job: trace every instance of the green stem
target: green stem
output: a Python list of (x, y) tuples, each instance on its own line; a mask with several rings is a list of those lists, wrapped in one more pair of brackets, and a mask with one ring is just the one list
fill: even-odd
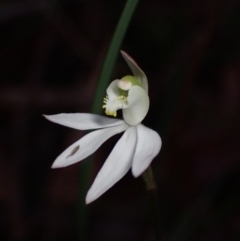
[(147, 191), (148, 193), (151, 204), (153, 220), (154, 220), (154, 225), (156, 241), (162, 241), (161, 226), (160, 210), (159, 208), (158, 193), (157, 186), (155, 182), (154, 177), (151, 166), (142, 174), (142, 175), (145, 182)]
[(139, 0), (128, 0), (125, 6), (114, 33), (113, 37), (111, 42), (105, 59), (103, 65), (96, 90), (92, 108), (92, 112), (97, 114), (101, 113), (102, 100), (105, 94), (107, 86), (109, 82), (112, 72), (114, 66), (118, 55), (119, 55), (119, 52), (122, 41), (124, 37), (132, 16)]
[[(115, 64), (117, 57), (119, 53), (120, 47), (130, 22), (132, 16), (139, 0), (128, 0), (124, 8), (116, 28), (111, 42), (105, 59), (103, 65), (102, 70), (100, 75), (94, 97), (95, 96), (91, 110), (92, 113), (100, 114), (102, 110), (102, 101), (106, 91), (107, 86), (111, 76), (113, 68)], [(85, 196), (90, 184), (92, 169), (93, 166), (92, 161), (92, 157), (91, 160), (88, 160), (83, 163), (80, 168), (79, 188), (80, 188), (78, 200), (78, 235), (78, 239), (82, 241), (88, 240), (87, 229), (88, 231), (88, 215), (87, 208), (85, 204)]]

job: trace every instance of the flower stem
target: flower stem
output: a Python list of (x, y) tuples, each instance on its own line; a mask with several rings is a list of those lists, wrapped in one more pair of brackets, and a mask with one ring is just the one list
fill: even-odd
[(146, 187), (149, 197), (151, 204), (153, 220), (155, 232), (156, 241), (162, 241), (163, 239), (162, 240), (161, 223), (160, 212), (158, 198), (158, 193), (157, 186), (155, 182), (153, 172), (151, 166), (142, 174), (142, 175), (146, 185)]

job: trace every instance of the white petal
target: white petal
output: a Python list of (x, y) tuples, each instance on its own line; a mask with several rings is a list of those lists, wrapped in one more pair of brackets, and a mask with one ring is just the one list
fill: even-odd
[(149, 98), (145, 90), (139, 86), (135, 86), (131, 87), (128, 93), (128, 99), (127, 97), (128, 107), (124, 108), (123, 111), (123, 117), (126, 122), (130, 125), (136, 125), (140, 123), (145, 117), (149, 109)]
[(86, 135), (66, 149), (63, 153), (59, 155), (55, 161), (52, 166), (52, 168), (58, 168), (67, 166), (75, 163), (80, 161), (84, 159), (93, 153), (108, 139), (114, 135), (118, 133), (120, 133), (124, 131), (128, 128), (127, 124), (123, 123), (123, 124), (116, 126), (98, 130), (90, 133)]
[(95, 200), (110, 188), (126, 174), (130, 168), (132, 164), (132, 160), (135, 149), (137, 137), (136, 131), (136, 127), (129, 127), (121, 138), (117, 143), (107, 159), (99, 172), (86, 196), (86, 202), (87, 204)]
[(79, 113), (69, 114), (61, 113), (63, 114), (49, 115), (44, 115), (45, 118), (55, 123), (65, 126), (81, 130), (95, 129), (109, 127), (118, 125), (123, 123), (123, 121), (118, 119), (114, 119), (94, 114), (83, 113)]
[(109, 99), (114, 99), (118, 97), (119, 97), (118, 81), (120, 80), (117, 79), (113, 81), (112, 81), (108, 87), (106, 91)]
[(132, 174), (136, 177), (137, 177), (143, 173), (148, 167), (152, 161), (154, 157), (158, 154), (161, 148), (162, 142), (160, 137), (158, 133), (153, 130), (150, 129), (141, 124), (136, 127), (137, 129), (137, 142), (136, 149), (133, 160), (132, 169)]
[(148, 93), (148, 82), (147, 78), (145, 74), (134, 60), (125, 52), (121, 50), (121, 53), (128, 65), (133, 73), (133, 74), (138, 80), (147, 93)]

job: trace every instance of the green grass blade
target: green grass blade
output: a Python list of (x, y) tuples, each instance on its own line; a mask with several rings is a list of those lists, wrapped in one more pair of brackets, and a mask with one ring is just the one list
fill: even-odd
[[(93, 106), (92, 104), (91, 112), (96, 114), (100, 114), (102, 110), (102, 100), (106, 93), (106, 89), (110, 79), (112, 72), (114, 66), (119, 53), (120, 47), (133, 14), (139, 0), (128, 0), (125, 6), (116, 28), (111, 42), (105, 59), (103, 65), (101, 73), (98, 82), (94, 97)], [(92, 161), (93, 157), (88, 160), (81, 165), (79, 180), (79, 188), (78, 213), (78, 239), (82, 241), (88, 240), (87, 229), (88, 231), (88, 216), (87, 207), (85, 204), (85, 196), (88, 189), (90, 185), (90, 179), (93, 165)]]
[(92, 112), (97, 114), (101, 113), (102, 100), (106, 92), (106, 89), (110, 79), (114, 65), (119, 54), (120, 47), (131, 19), (132, 16), (139, 0), (128, 0), (123, 11), (116, 28), (111, 42), (105, 59), (103, 65), (101, 73), (98, 82), (92, 107)]

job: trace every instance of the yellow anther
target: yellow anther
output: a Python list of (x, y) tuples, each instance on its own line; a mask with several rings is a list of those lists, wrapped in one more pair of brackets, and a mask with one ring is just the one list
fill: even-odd
[(106, 115), (108, 115), (116, 117), (117, 115), (117, 110), (120, 109), (121, 109), (126, 105), (127, 101), (127, 97), (120, 95), (122, 96), (118, 96), (114, 99), (109, 99), (109, 97), (107, 96), (103, 99), (103, 103), (102, 108), (106, 109), (105, 110)]

